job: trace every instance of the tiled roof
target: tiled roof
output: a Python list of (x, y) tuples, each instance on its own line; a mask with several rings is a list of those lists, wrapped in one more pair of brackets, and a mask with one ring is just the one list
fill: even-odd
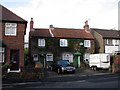
[[(94, 38), (90, 32), (87, 32), (83, 29), (76, 29), (62, 28), (53, 28), (55, 29), (51, 29), (52, 33), (54, 37), (65, 38), (77, 38), (90, 39), (94, 39)], [(30, 34), (32, 36), (46, 37), (52, 37), (49, 31), (49, 29), (34, 29), (34, 31), (31, 31)]]
[(79, 38), (90, 39), (94, 39), (94, 38), (91, 34), (90, 32), (87, 32), (83, 29), (76, 29), (62, 28), (54, 28), (52, 31), (52, 32), (54, 36), (55, 37), (68, 38)]
[(2, 8), (2, 20), (11, 21), (19, 21), (26, 22), (26, 21), (11, 11), (6, 8), (0, 4), (0, 8)]
[(118, 30), (112, 30), (100, 29), (90, 29), (95, 31), (98, 32), (101, 36), (102, 34), (103, 38), (109, 38), (120, 39), (120, 31)]
[(30, 31), (30, 35), (32, 36), (45, 37), (51, 37), (50, 32), (49, 34), (49, 29), (33, 29), (36, 31)]

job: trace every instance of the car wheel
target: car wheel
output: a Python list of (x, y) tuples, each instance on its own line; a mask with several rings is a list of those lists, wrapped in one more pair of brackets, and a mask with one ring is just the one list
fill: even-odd
[(61, 72), (59, 68), (58, 67), (57, 73), (60, 74)]

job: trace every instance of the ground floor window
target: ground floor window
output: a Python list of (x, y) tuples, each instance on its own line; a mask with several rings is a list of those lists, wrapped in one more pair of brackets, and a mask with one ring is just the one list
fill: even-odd
[(0, 63), (4, 62), (5, 54), (5, 48), (0, 47), (0, 55), (1, 59), (0, 57)]
[(89, 57), (90, 55), (91, 54), (87, 53), (85, 54), (84, 55), (84, 61), (89, 61)]
[(73, 54), (65, 53), (63, 55), (62, 53), (62, 58), (63, 60), (67, 60), (71, 63), (73, 63)]
[(34, 61), (38, 61), (38, 54), (34, 54), (33, 57)]
[(53, 54), (46, 54), (46, 61), (53, 61)]

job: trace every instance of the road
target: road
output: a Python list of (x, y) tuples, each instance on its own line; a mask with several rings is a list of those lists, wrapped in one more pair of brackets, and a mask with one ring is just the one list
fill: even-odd
[(31, 89), (35, 90), (33, 89), (46, 88), (119, 88), (120, 84), (119, 86), (119, 81), (117, 80), (120, 80), (120, 78), (118, 74), (106, 74), (104, 75), (92, 75), (76, 76), (70, 76), (54, 77), (49, 77), (44, 79), (39, 82), (29, 82), (17, 83), (7, 84), (3, 84), (3, 90), (9, 88), (15, 89), (16, 90), (20, 90), (18, 89), (22, 90)]

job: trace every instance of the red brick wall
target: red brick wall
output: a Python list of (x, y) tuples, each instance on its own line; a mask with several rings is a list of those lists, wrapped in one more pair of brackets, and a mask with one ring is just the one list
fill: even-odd
[(24, 64), (24, 38), (25, 24), (17, 24), (17, 35), (15, 36), (5, 36), (5, 23), (3, 23), (2, 26), (2, 34), (3, 38), (2, 36), (3, 42), (6, 46), (5, 57), (5, 62), (9, 62), (10, 64), (10, 49), (19, 49), (19, 66), (23, 66)]

